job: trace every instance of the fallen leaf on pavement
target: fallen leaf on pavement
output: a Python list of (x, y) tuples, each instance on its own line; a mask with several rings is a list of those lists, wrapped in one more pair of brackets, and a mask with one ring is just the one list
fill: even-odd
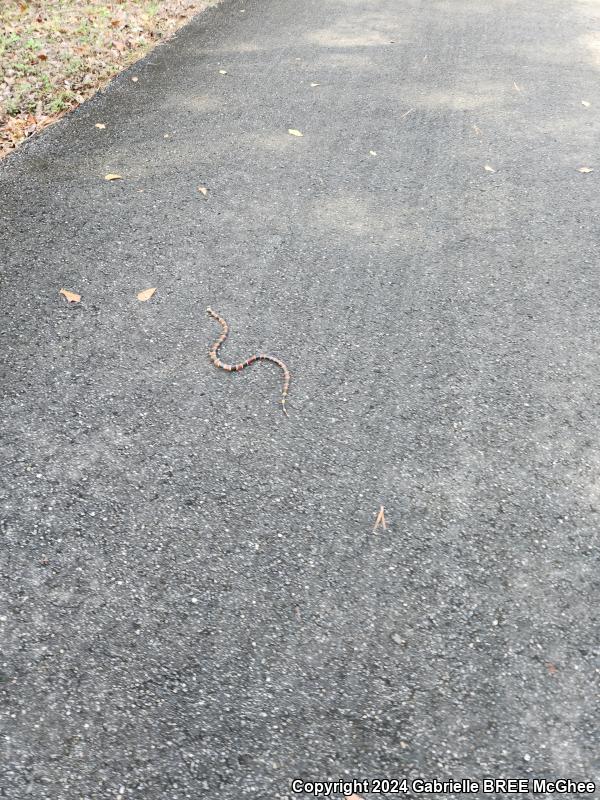
[(485, 171), (492, 173), (495, 173), (496, 171), (493, 167), (488, 164), (487, 163), (484, 167)]
[(587, 167), (588, 166), (583, 166), (578, 168), (577, 167), (577, 171), (581, 173), (585, 174), (593, 172), (593, 168)]
[(586, 100), (582, 100), (581, 103), (586, 108), (591, 106), (591, 104), (590, 102)]
[(293, 129), (288, 129), (288, 133), (293, 136), (300, 137), (304, 136), (303, 135), (299, 130)]
[(96, 123), (95, 126), (96, 128), (101, 129), (105, 129), (106, 127), (106, 125), (101, 123)]
[(481, 135), (481, 131), (478, 127), (477, 125), (472, 125), (473, 129), (477, 136), (479, 136)]
[(205, 197), (208, 195), (208, 191), (206, 187), (202, 186), (198, 186), (198, 191), (204, 195)]
[(155, 288), (149, 288), (149, 289), (142, 291), (137, 294), (137, 299), (142, 302), (149, 300), (153, 296), (157, 289)]
[(80, 301), (81, 297), (79, 294), (69, 291), (65, 289), (61, 289), (58, 294), (61, 294), (70, 302), (76, 303)]
[(120, 180), (122, 179), (122, 176), (118, 174), (108, 173), (110, 174), (105, 175), (105, 180), (109, 181)]

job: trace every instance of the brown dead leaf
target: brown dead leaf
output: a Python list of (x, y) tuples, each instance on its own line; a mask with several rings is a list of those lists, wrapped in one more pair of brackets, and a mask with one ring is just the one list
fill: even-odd
[(61, 289), (58, 293), (62, 295), (70, 302), (76, 303), (80, 301), (81, 297), (78, 293), (71, 292), (65, 289)]
[(106, 125), (102, 123), (96, 123), (95, 126), (97, 129), (101, 129), (102, 130), (106, 128)]
[(48, 56), (46, 53), (42, 52), (39, 52), (37, 56), (38, 60), (42, 61), (46, 61), (48, 60)]
[(582, 166), (578, 168), (577, 167), (577, 171), (581, 173), (586, 174), (590, 173), (594, 171), (593, 168), (591, 168), (587, 166)]
[(109, 181), (120, 180), (122, 179), (122, 175), (110, 173), (104, 176), (105, 180)]
[(204, 186), (198, 186), (198, 191), (204, 195), (206, 198), (208, 194), (208, 191), (206, 187)]
[(299, 130), (295, 129), (288, 129), (288, 133), (293, 136), (298, 137), (302, 137), (303, 135)]
[(587, 108), (591, 106), (591, 104), (590, 102), (586, 100), (582, 100), (581, 103), (583, 106)]
[(493, 167), (488, 164), (487, 163), (484, 167), (485, 171), (492, 173), (495, 173), (496, 171)]
[(156, 287), (154, 288), (150, 288), (140, 292), (137, 295), (137, 299), (141, 302), (145, 302), (151, 298), (155, 293), (157, 291)]

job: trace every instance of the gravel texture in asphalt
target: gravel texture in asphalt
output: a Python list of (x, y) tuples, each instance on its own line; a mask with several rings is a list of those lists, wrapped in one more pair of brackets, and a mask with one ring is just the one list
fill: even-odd
[[(121, 76), (105, 91), (3, 162), (0, 169), (1, 658), (0, 797), (18, 800), (292, 799), (291, 779), (566, 777), (600, 781), (598, 525), (600, 521), (599, 218), (600, 4), (578, 0), (453, 0), (224, 0)], [(221, 358), (236, 362), (262, 351), (285, 360), (292, 374), (288, 420), (278, 406), (282, 374), (271, 364), (257, 364), (234, 376), (213, 368), (206, 355), (220, 328), (205, 312), (210, 304), (232, 327)], [(81, 293), (81, 303), (68, 304), (60, 288)], [(145, 304), (135, 294), (151, 286), (158, 292)], [(382, 504), (388, 528), (372, 529)]]

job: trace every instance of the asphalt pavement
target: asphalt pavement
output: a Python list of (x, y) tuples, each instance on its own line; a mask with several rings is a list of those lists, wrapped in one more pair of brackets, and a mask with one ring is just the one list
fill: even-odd
[[(600, 160), (600, 3), (551, 0), (222, 0), (62, 121), (0, 164), (0, 648), (0, 797), (15, 800), (240, 800), (293, 800), (291, 780), (500, 778), (600, 780), (600, 662), (598, 536), (600, 517)], [(232, 327), (221, 358), (238, 362), (259, 351), (283, 359), (292, 373), (287, 419), (278, 406), (282, 375), (273, 364), (257, 364), (237, 375), (214, 369), (206, 355), (220, 328), (206, 313), (210, 304)], [(78, 304), (58, 294), (63, 288), (82, 295)], [(147, 303), (135, 296), (151, 286), (158, 290)], [(372, 530), (381, 505), (388, 525)], [(380, 797), (373, 783), (361, 797)]]

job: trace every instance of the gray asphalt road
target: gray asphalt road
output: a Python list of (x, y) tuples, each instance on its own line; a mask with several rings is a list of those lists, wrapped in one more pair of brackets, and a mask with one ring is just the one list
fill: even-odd
[[(1, 164), (0, 261), (2, 592), (2, 798), (53, 800), (292, 799), (291, 779), (522, 777), (600, 779), (599, 736), (598, 524), (600, 519), (599, 222), (600, 4), (591, 1), (224, 0), (74, 113)], [(292, 373), (289, 420), (278, 409), (281, 376), (266, 364), (232, 376), (211, 367), (206, 350), (220, 331), (204, 312), (211, 304), (233, 327), (222, 357), (240, 361), (260, 349), (286, 360)], [(82, 294), (81, 304), (71, 306), (57, 293), (62, 287)], [(388, 530), (371, 531), (380, 505), (385, 507)], [(138, 303), (137, 291), (159, 287), (151, 302)]]

